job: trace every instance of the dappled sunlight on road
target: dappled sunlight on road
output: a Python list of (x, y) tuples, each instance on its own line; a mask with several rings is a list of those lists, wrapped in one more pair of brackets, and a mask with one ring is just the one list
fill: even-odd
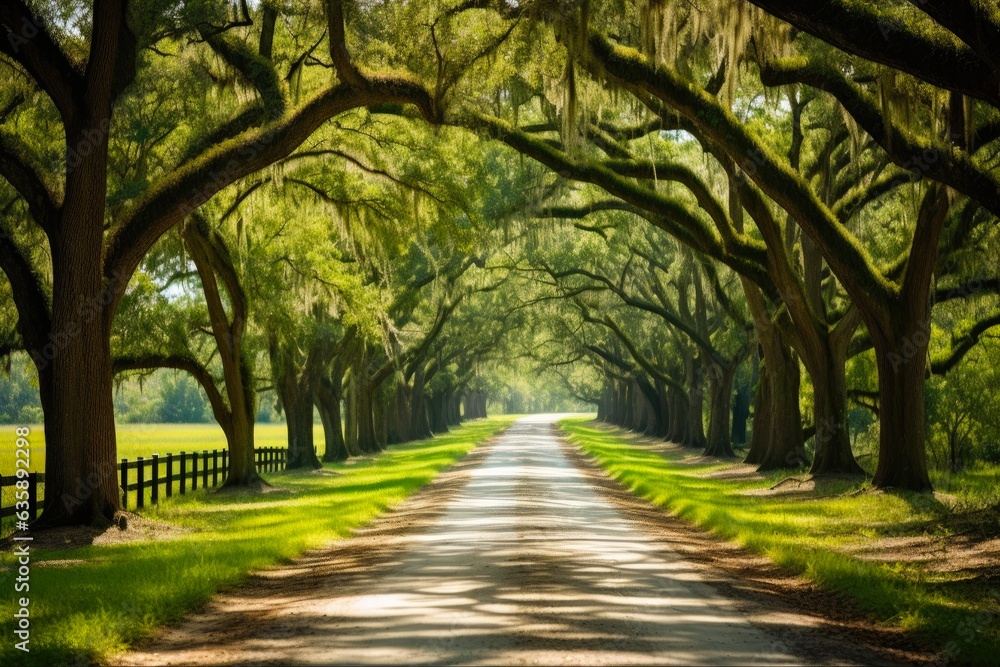
[(519, 420), (494, 447), (480, 467), (471, 471), (468, 483), (429, 528), (401, 538), (406, 543), (388, 562), (342, 579), (330, 575), (316, 581), (316, 589), (274, 607), (258, 606), (271, 622), (251, 635), (232, 642), (223, 637), (176, 636), (129, 660), (211, 664), (238, 662), (266, 663), (583, 664), (799, 664), (809, 659), (786, 648), (775, 628), (767, 631), (714, 589), (693, 566), (652, 540), (601, 497), (584, 474), (569, 462), (553, 434), (549, 418)]

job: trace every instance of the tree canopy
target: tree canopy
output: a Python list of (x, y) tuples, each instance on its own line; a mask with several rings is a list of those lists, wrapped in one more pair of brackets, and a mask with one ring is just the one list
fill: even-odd
[[(98, 0), (94, 2), (9, 0), (0, 11), (0, 322), (0, 357), (8, 360), (0, 416), (15, 421), (40, 412), (47, 438), (44, 525), (111, 521), (122, 508), (116, 475), (115, 389), (172, 368), (177, 410), (209, 412), (227, 435), (231, 485), (257, 486), (253, 429), (264, 394), (288, 423), (289, 466), (312, 467), (437, 433), (496, 408), (511, 411), (592, 406), (600, 419), (768, 469), (807, 466), (813, 474), (871, 474), (874, 486), (930, 490), (929, 467), (997, 457), (1000, 422), (987, 404), (996, 393), (1000, 295), (997, 54), (1000, 14), (986, 2), (920, 0), (872, 6), (850, 0), (750, 2), (444, 0), (436, 3), (250, 0)], [(323, 448), (313, 441), (314, 418), (323, 424)]]

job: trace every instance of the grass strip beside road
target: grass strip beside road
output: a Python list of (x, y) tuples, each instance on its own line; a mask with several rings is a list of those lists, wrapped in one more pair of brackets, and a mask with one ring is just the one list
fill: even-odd
[(943, 520), (947, 512), (933, 496), (906, 492), (846, 494), (861, 484), (847, 480), (824, 490), (824, 497), (746, 496), (745, 491), (770, 488), (790, 473), (778, 471), (754, 480), (714, 478), (705, 475), (733, 464), (724, 462), (694, 463), (682, 461), (700, 452), (656, 452), (637, 444), (637, 436), (582, 418), (573, 418), (559, 422), (570, 441), (633, 493), (693, 524), (772, 560), (776, 564), (855, 600), (862, 611), (875, 620), (908, 629), (941, 651), (943, 661), (965, 664), (994, 664), (1000, 652), (1000, 599), (995, 578), (972, 577), (968, 572), (930, 571), (912, 562), (872, 561), (853, 555), (855, 548), (881, 540), (914, 535), (948, 538), (948, 529)]
[(514, 421), (510, 416), (469, 422), (433, 440), (394, 446), (384, 453), (339, 464), (326, 464), (321, 471), (274, 473), (267, 477), (280, 491), (260, 495), (204, 492), (173, 498), (143, 512), (144, 516), (188, 529), (168, 539), (50, 551), (33, 550), (30, 576), (31, 652), (26, 654), (13, 648), (14, 604), (13, 558), (9, 552), (3, 554), (0, 604), (2, 643), (0, 664), (41, 665), (100, 662), (150, 636), (157, 626), (175, 621), (216, 593), (244, 581), (251, 572), (295, 558), (307, 550), (346, 536), (427, 484), (445, 468)]

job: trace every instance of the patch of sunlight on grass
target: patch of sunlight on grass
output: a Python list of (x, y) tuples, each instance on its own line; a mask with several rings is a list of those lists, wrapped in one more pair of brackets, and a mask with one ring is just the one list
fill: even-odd
[[(514, 421), (505, 416), (469, 422), (433, 440), (394, 446), (378, 456), (323, 466), (337, 476), (295, 471), (267, 475), (270, 482), (284, 491), (264, 495), (199, 493), (175, 497), (143, 513), (147, 516), (193, 529), (170, 540), (33, 552), (30, 585), (31, 653), (16, 651), (9, 640), (0, 649), (0, 664), (49, 665), (81, 660), (100, 662), (151, 635), (155, 627), (176, 620), (220, 590), (241, 583), (250, 572), (293, 559), (306, 550), (347, 535), (388, 508), (398, 504), (476, 446)], [(14, 601), (5, 595), (0, 601), (0, 634), (12, 638)], [(75, 559), (86, 562), (65, 567), (44, 566), (45, 561)], [(10, 553), (4, 553), (2, 574), (11, 574), (14, 564)], [(0, 575), (5, 587), (12, 586), (11, 578)]]
[[(846, 481), (827, 490), (828, 496), (804, 499), (743, 495), (740, 491), (771, 486), (789, 473), (768, 473), (763, 480), (747, 482), (703, 477), (704, 473), (729, 464), (693, 465), (678, 463), (688, 455), (671, 452), (663, 456), (635, 445), (632, 435), (596, 426), (593, 421), (573, 417), (559, 422), (569, 439), (630, 490), (692, 523), (767, 557), (779, 565), (856, 600), (861, 609), (876, 620), (893, 623), (953, 653), (952, 658), (971, 664), (993, 664), (1000, 653), (1000, 594), (977, 581), (963, 580), (952, 574), (929, 574), (914, 563), (875, 562), (852, 555), (847, 548), (883, 538), (924, 534), (933, 530), (948, 510), (933, 496), (905, 492), (846, 495), (867, 483)], [(960, 499), (981, 503), (1000, 487), (1000, 470), (993, 468), (972, 468), (961, 474), (965, 490), (952, 490)]]

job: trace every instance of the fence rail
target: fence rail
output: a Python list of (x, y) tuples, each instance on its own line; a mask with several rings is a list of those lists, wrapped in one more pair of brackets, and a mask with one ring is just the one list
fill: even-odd
[[(158, 503), (162, 492), (164, 497), (171, 498), (175, 491), (182, 495), (200, 488), (216, 487), (225, 482), (228, 469), (228, 450), (205, 450), (201, 452), (184, 452), (138, 457), (133, 462), (123, 458), (117, 468), (122, 496), (122, 507), (139, 509), (145, 506), (148, 494), (150, 504)], [(272, 472), (284, 470), (286, 462), (286, 449), (277, 447), (255, 449), (255, 462), (258, 472)], [(27, 488), (17, 491), (27, 491), (28, 512), (31, 520), (37, 519), (40, 493), (44, 488), (44, 474), (32, 472), (21, 481), (27, 481)], [(0, 475), (0, 519), (15, 516), (17, 509), (13, 495), (7, 507), (4, 503), (4, 489), (15, 488), (19, 478), (13, 475)]]

